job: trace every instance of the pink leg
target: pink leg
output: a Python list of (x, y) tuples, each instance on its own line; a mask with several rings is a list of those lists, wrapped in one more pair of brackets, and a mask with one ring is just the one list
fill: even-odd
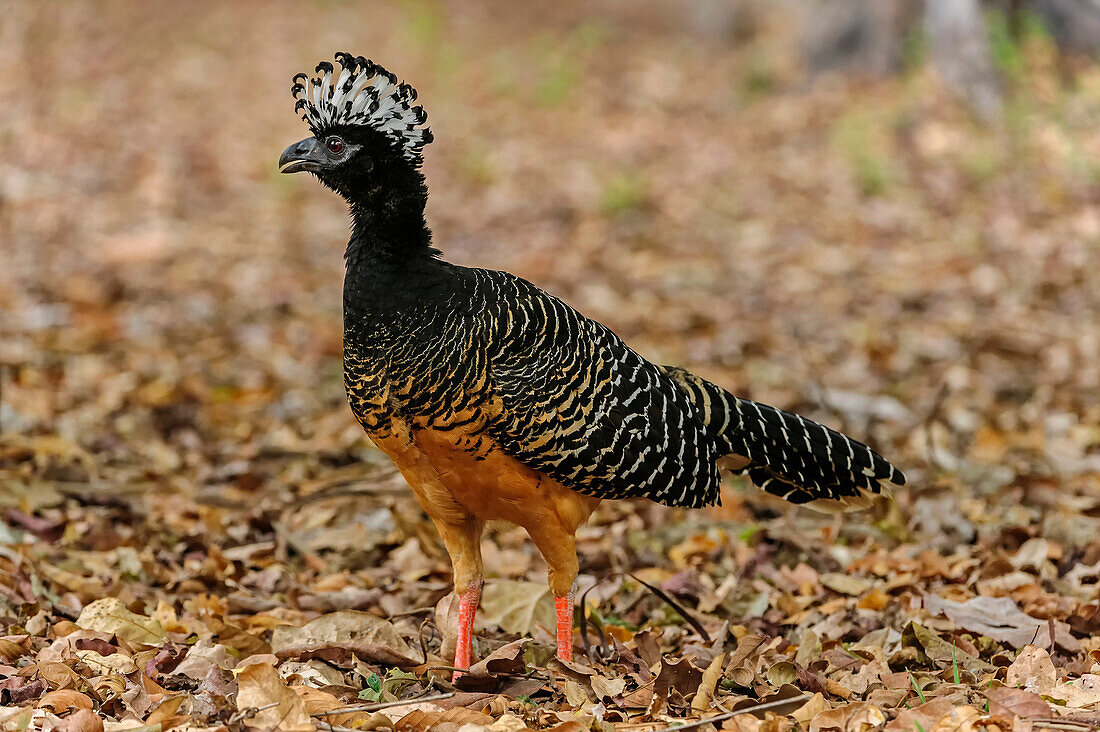
[[(470, 585), (469, 589), (460, 596), (455, 659), (454, 664), (456, 668), (468, 669), (470, 665), (473, 624), (481, 594), (482, 580), (479, 578)], [(453, 671), (452, 684), (463, 675), (465, 671)]]
[(555, 597), (557, 621), (557, 657), (562, 660), (573, 661), (573, 620), (575, 591), (571, 590), (565, 597)]

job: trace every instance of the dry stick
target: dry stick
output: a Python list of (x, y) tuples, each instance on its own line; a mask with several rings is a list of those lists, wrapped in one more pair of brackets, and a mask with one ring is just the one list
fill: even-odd
[[(431, 620), (431, 618), (425, 618), (420, 625), (418, 631), (418, 637), (423, 656), (423, 663), (427, 665), (428, 659), (428, 652), (426, 642), (424, 638), (424, 628)], [(435, 627), (433, 622), (432, 624), (432, 638), (434, 641), (435, 631)]]
[(230, 717), (228, 724), (233, 724), (267, 709), (279, 706), (280, 702), (274, 702), (258, 707), (247, 707), (239, 711)]
[[(589, 593), (604, 580), (600, 579), (585, 590), (580, 599), (580, 608), (579, 631), (581, 633), (585, 654), (591, 662), (597, 660), (593, 655), (591, 645), (588, 640), (587, 627), (586, 599)], [(605, 661), (610, 658), (611, 647), (608, 643), (601, 627), (594, 622), (593, 625), (596, 629), (600, 642), (598, 653), (599, 659)]]
[(371, 712), (391, 707), (402, 706), (418, 703), (438, 701), (447, 699), (455, 696), (456, 692), (448, 692), (431, 696), (418, 697), (390, 702), (384, 702), (315, 713), (310, 716), (315, 717), (333, 716), (348, 713), (367, 712)]
[(799, 696), (788, 698), (744, 708), (734, 711), (674, 727), (667, 727), (659, 731), (674, 730), (678, 731), (693, 729), (709, 724), (723, 721), (742, 714), (763, 711), (797, 702), (808, 700), (812, 698), (812, 694), (806, 693)]
[(664, 591), (642, 580), (633, 573), (626, 573), (632, 578), (646, 587), (680, 614), (685, 620), (704, 640), (709, 645), (712, 641), (709, 635), (700, 623), (690, 615)]
[[(549, 681), (554, 678), (533, 670), (522, 673), (496, 672), (491, 672), (490, 677), (529, 678), (545, 681)], [(424, 667), (424, 670), (458, 671), (464, 673), (469, 673), (472, 669), (443, 665), (432, 665)]]

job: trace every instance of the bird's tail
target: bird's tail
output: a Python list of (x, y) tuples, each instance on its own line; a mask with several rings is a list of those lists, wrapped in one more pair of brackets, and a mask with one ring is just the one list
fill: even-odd
[(734, 396), (720, 387), (680, 369), (667, 368), (666, 372), (685, 390), (700, 410), (709, 433), (727, 454), (724, 466), (737, 473), (745, 473), (756, 486), (791, 502), (828, 510), (865, 508), (875, 495), (889, 492), (892, 485), (905, 485), (903, 473), (869, 447), (821, 424), (783, 410)]

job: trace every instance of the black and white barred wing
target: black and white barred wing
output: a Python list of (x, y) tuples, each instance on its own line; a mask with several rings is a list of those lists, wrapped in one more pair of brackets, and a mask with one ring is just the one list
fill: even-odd
[(696, 407), (709, 438), (719, 443), (719, 454), (740, 458), (733, 471), (746, 473), (755, 485), (786, 500), (825, 509), (864, 508), (874, 495), (887, 492), (891, 484), (904, 485), (905, 477), (899, 470), (865, 444), (802, 416), (763, 404), (736, 397), (725, 390), (682, 369), (661, 367), (679, 385)]
[(633, 352), (611, 331), (526, 282), (502, 273), (485, 272), (483, 285), (501, 289), (501, 296), (490, 299), (487, 327), (492, 328), (490, 367), (491, 387), (502, 408), (489, 427), (494, 438), (507, 453), (580, 493), (602, 498), (644, 497), (667, 505), (697, 507), (718, 502), (720, 478), (716, 462), (718, 457), (686, 393), (658, 368)]

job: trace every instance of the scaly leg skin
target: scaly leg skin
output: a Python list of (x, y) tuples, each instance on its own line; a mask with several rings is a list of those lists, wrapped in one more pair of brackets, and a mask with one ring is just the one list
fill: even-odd
[[(468, 669), (470, 665), (473, 624), (481, 596), (482, 580), (478, 577), (464, 593), (460, 595), (455, 658), (454, 664), (456, 668)], [(456, 682), (460, 677), (464, 675), (464, 671), (457, 670), (453, 672), (452, 683)]]
[(555, 598), (557, 621), (556, 637), (557, 641), (557, 658), (571, 662), (573, 655), (572, 632), (576, 578), (578, 573), (578, 564), (573, 533), (555, 522), (547, 522), (540, 525), (527, 527), (527, 531), (542, 554), (548, 565), (548, 585)]
[[(445, 520), (433, 516), (433, 521), (447, 550), (453, 566), (455, 591), (459, 596), (459, 613), (457, 633), (455, 668), (468, 669), (470, 664), (473, 622), (480, 599), (483, 573), (480, 540), (483, 524), (479, 521), (468, 517), (462, 520)], [(453, 675), (452, 682), (462, 676), (464, 672), (456, 671)]]
[(571, 590), (566, 596), (555, 598), (557, 621), (556, 637), (557, 641), (557, 656), (560, 660), (572, 662), (573, 658), (573, 622), (575, 590)]

